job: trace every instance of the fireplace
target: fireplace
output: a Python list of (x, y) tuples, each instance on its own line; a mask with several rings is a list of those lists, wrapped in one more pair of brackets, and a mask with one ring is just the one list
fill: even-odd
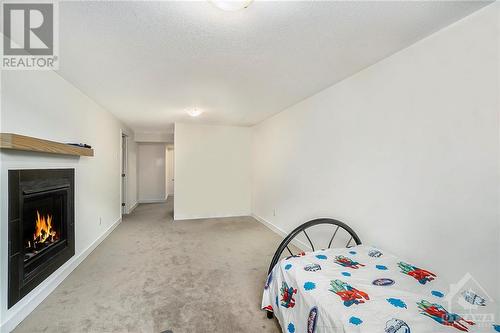
[(42, 169), (40, 170), (9, 170), (9, 217), (8, 228), (9, 232), (8, 249), (8, 277), (8, 307), (10, 308), (74, 255), (74, 169)]

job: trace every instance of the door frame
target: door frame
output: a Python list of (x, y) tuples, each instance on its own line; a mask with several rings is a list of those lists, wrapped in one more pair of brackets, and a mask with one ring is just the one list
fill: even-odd
[(121, 156), (120, 161), (120, 207), (121, 215), (128, 214), (126, 205), (127, 195), (127, 189), (128, 167), (128, 135), (121, 130), (120, 147), (121, 148), (120, 155)]
[[(166, 152), (166, 190), (167, 196), (172, 196), (172, 198), (175, 194), (175, 186), (174, 188), (175, 180), (175, 159), (174, 150), (175, 152), (173, 145), (168, 145), (167, 143)], [(171, 190), (169, 190), (169, 185), (171, 185)]]

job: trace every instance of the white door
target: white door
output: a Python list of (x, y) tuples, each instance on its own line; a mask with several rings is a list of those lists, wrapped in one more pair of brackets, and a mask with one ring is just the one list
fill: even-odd
[(169, 196), (173, 196), (174, 194), (174, 149), (172, 148), (168, 148), (167, 151), (167, 192)]

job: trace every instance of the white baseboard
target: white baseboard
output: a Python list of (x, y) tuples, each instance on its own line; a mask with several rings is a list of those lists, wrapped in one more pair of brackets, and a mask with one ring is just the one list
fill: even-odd
[(128, 210), (127, 214), (131, 214), (139, 204), (139, 202), (137, 202)]
[(197, 215), (192, 215), (176, 216), (174, 213), (174, 221), (190, 220), (201, 219), (218, 218), (239, 217), (243, 217), (252, 216), (247, 213), (229, 213), (227, 214), (210, 214), (201, 216)]
[(0, 325), (0, 332), (5, 333), (10, 332), (36, 308), (75, 268), (118, 226), (122, 222), (121, 217), (112, 225), (88, 247), (79, 254), (74, 256), (51, 275), (32, 291), (17, 303), (10, 311), (11, 312)]
[(138, 200), (139, 205), (140, 204), (157, 203), (162, 203), (166, 202), (166, 199), (148, 199), (144, 200)]
[[(254, 214), (250, 215), (258, 221), (267, 227), (272, 231), (281, 236), (284, 238), (290, 233), (285, 231), (284, 230), (272, 223), (266, 220), (261, 217)], [(312, 249), (310, 246), (296, 238), (294, 238), (291, 242), (291, 243), (302, 251), (312, 251)]]

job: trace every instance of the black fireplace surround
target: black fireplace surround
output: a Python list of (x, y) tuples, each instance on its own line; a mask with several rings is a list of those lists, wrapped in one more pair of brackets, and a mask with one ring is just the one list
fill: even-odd
[(8, 308), (10, 308), (74, 255), (75, 249), (74, 210), (74, 169), (30, 169), (28, 170), (9, 170), (8, 211)]

